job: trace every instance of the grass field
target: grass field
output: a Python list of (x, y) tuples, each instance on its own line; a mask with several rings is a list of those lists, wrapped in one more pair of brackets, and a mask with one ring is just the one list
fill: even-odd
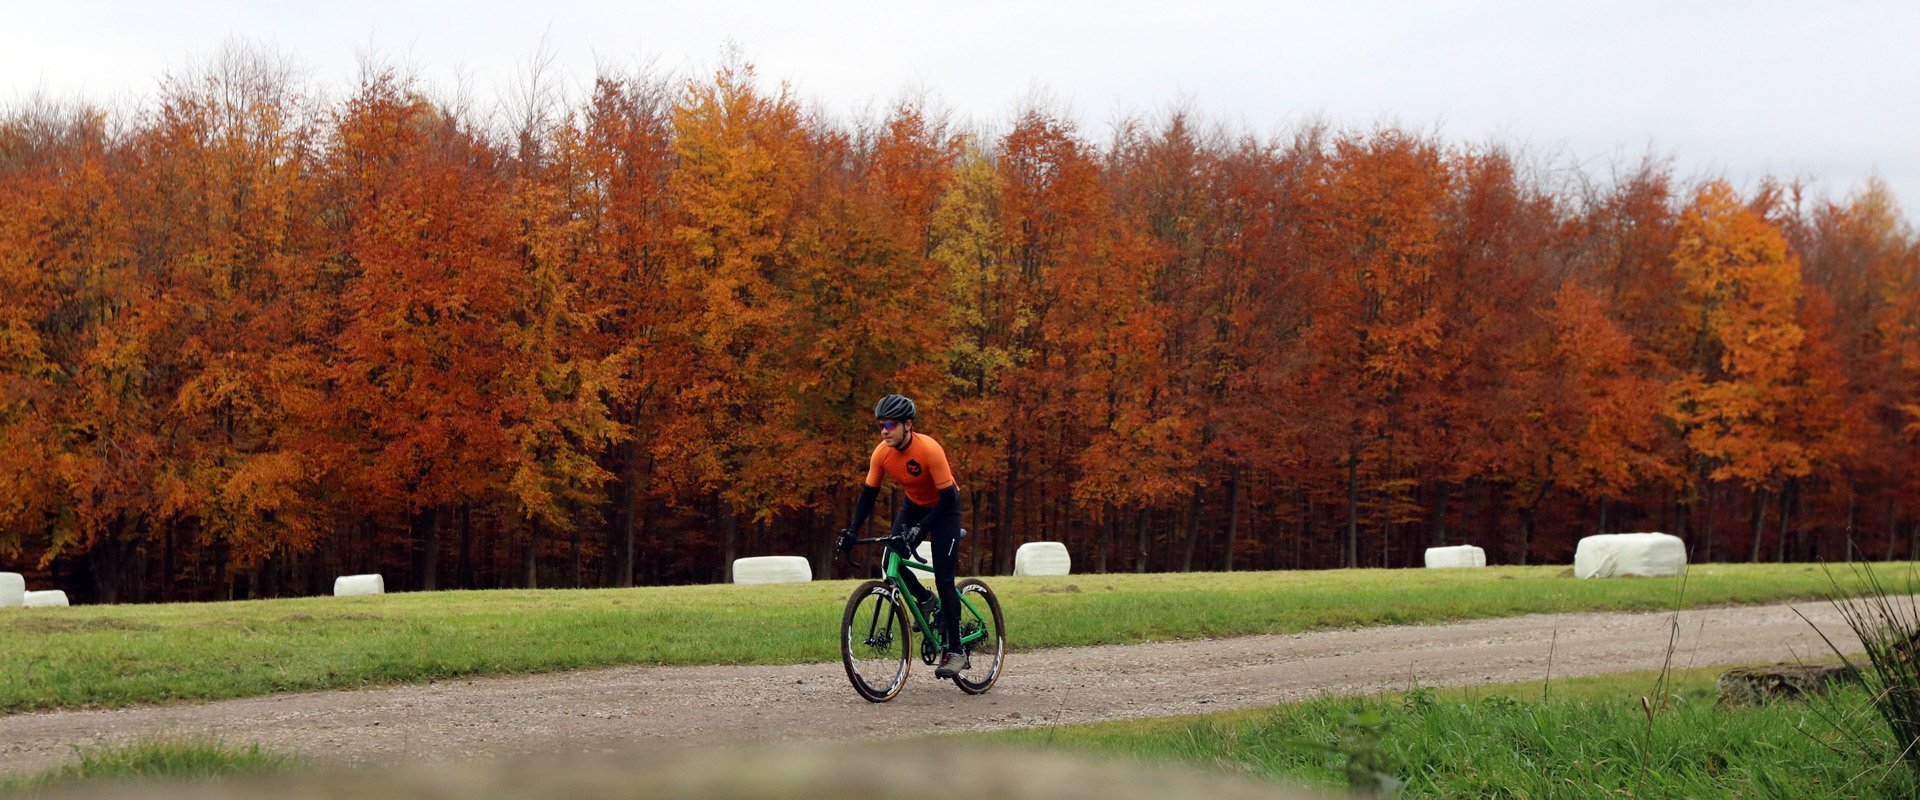
[[(1829, 700), (1733, 710), (1715, 705), (1712, 669), (1671, 674), (1665, 692), (1654, 693), (1657, 675), (1648, 673), (1554, 681), (1548, 694), (1541, 683), (1440, 690), (1364, 698), (1331, 698), (1244, 712), (1011, 731), (969, 737), (1020, 747), (1051, 747), (1153, 761), (1172, 761), (1337, 790), (1374, 780), (1404, 784), (1403, 797), (1540, 797), (1833, 798), (1914, 797), (1917, 788), (1906, 769), (1889, 767), (1897, 750), (1860, 689), (1839, 692)], [(1650, 717), (1641, 698), (1664, 702)]]
[[(367, 686), (475, 675), (525, 673), (628, 664), (798, 663), (837, 660), (837, 624), (852, 581), (794, 585), (658, 587), (629, 589), (402, 593), (383, 596), (20, 610), (0, 612), (0, 712), (250, 696), (287, 691)], [(1584, 610), (1646, 610), (1826, 597), (1834, 588), (1825, 570), (1811, 565), (1699, 565), (1682, 579), (1572, 580), (1563, 567), (1499, 567), (1475, 570), (1373, 570), (992, 578), (1006, 612), (1010, 645), (1017, 649), (1269, 633)], [(1913, 586), (1913, 564), (1875, 566), (1882, 581), (1893, 587)], [(1850, 590), (1862, 581), (1842, 566), (1833, 577)]]

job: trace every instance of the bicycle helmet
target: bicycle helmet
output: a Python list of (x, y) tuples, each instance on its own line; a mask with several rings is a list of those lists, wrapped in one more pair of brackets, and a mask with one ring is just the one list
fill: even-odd
[(891, 394), (882, 398), (876, 405), (873, 416), (877, 419), (888, 420), (913, 420), (917, 415), (917, 410), (913, 401), (906, 397), (898, 394)]

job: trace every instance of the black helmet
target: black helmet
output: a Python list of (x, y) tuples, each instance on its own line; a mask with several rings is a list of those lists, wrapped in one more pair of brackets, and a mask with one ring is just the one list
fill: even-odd
[(877, 419), (888, 420), (913, 420), (917, 415), (917, 410), (913, 401), (906, 397), (898, 394), (891, 394), (882, 398), (876, 405), (873, 416)]

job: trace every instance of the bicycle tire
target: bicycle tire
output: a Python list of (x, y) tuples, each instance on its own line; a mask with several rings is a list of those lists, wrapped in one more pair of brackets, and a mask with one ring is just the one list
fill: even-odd
[(851, 595), (844, 610), (841, 627), (841, 648), (844, 666), (850, 682), (859, 695), (870, 702), (878, 703), (892, 700), (905, 685), (911, 662), (911, 637), (906, 614), (892, 587), (883, 581), (869, 580), (859, 585)]
[[(953, 676), (954, 683), (964, 692), (977, 695), (990, 690), (1001, 674), (1005, 652), (1005, 636), (1003, 615), (998, 599), (984, 582), (976, 578), (969, 578), (958, 582), (955, 586), (963, 601), (960, 608), (962, 616), (960, 627), (963, 640), (973, 631), (984, 628), (987, 634), (984, 638), (966, 646), (969, 661), (968, 668)], [(979, 609), (980, 604), (987, 608), (986, 616), (982, 616)], [(979, 659), (983, 656), (987, 658), (984, 666)]]

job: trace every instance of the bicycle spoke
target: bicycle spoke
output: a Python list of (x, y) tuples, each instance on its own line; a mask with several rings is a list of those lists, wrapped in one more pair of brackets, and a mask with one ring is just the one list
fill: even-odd
[(960, 645), (968, 655), (968, 666), (953, 678), (957, 686), (969, 694), (978, 694), (989, 690), (999, 677), (1005, 650), (1004, 620), (997, 599), (983, 581), (971, 578), (963, 581), (957, 586), (961, 596)]
[(861, 585), (849, 599), (843, 616), (841, 646), (844, 666), (851, 684), (862, 697), (873, 702), (884, 702), (896, 695), (905, 681), (908, 672), (910, 639), (906, 628), (905, 615), (888, 584), (870, 580)]

